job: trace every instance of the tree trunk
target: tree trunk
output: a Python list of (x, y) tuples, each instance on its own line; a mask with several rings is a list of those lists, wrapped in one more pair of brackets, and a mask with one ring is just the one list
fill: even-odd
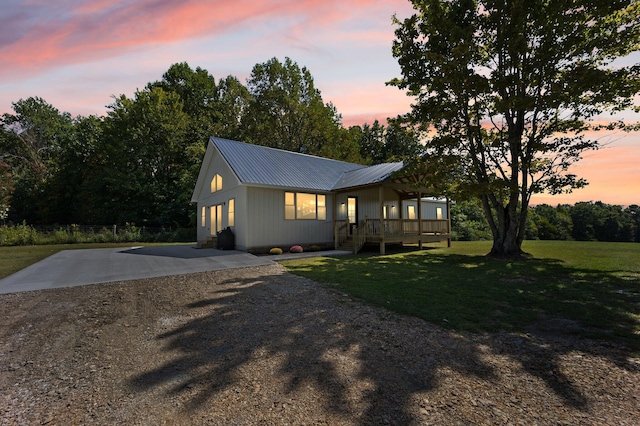
[(493, 209), (485, 209), (485, 213), (489, 214), (493, 213), (499, 216), (498, 220), (493, 220), (493, 218), (489, 220), (493, 235), (493, 244), (489, 256), (504, 259), (523, 259), (529, 256), (521, 249), (522, 239), (520, 230), (525, 228), (521, 224), (526, 221), (526, 210), (517, 211), (516, 207), (508, 204), (506, 207), (491, 211)]

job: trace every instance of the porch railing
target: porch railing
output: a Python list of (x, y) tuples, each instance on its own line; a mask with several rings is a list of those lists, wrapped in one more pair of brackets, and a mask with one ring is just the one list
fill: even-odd
[(366, 226), (359, 228), (354, 226), (353, 231), (353, 254), (357, 254), (364, 245), (366, 241), (367, 234), (367, 230)]
[[(364, 226), (368, 235), (375, 236), (388, 236), (419, 235), (419, 220), (415, 219), (365, 219)], [(422, 219), (422, 234), (432, 234), (436, 235), (449, 233), (449, 224), (448, 220), (434, 219)]]
[(335, 249), (338, 249), (347, 239), (349, 235), (349, 225), (348, 220), (336, 220), (334, 224), (334, 233)]

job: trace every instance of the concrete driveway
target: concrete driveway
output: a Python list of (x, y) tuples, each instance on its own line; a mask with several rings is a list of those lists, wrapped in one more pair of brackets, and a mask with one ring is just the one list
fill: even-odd
[(0, 294), (4, 294), (24, 291), (66, 287), (90, 284), (191, 273), (232, 268), (267, 265), (274, 262), (267, 257), (260, 257), (238, 251), (224, 251), (212, 249), (195, 249), (193, 245), (172, 245), (170, 246), (160, 246), (102, 249), (67, 250), (59, 252), (12, 275), (0, 280)]

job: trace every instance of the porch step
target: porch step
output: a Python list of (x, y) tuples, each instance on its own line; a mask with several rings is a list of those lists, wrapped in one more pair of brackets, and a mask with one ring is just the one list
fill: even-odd
[(343, 241), (341, 245), (337, 248), (340, 250), (349, 251), (353, 251), (353, 241), (352, 237), (348, 237), (345, 241)]
[(198, 244), (198, 246), (197, 247), (201, 249), (212, 248), (216, 248), (217, 246), (217, 237), (210, 237), (208, 238), (207, 238), (206, 242)]

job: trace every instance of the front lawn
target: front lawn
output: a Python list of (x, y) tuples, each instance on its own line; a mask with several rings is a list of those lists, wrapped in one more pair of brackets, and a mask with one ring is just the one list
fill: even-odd
[(451, 329), (473, 331), (559, 332), (621, 341), (637, 350), (640, 346), (640, 244), (554, 241), (527, 241), (522, 248), (535, 256), (532, 260), (511, 262), (486, 258), (491, 242), (454, 242), (451, 248), (440, 246), (420, 251), (403, 250), (384, 256), (368, 253), (351, 256), (290, 260), (281, 262), (292, 273), (312, 279), (366, 301), (403, 314), (416, 316)]

